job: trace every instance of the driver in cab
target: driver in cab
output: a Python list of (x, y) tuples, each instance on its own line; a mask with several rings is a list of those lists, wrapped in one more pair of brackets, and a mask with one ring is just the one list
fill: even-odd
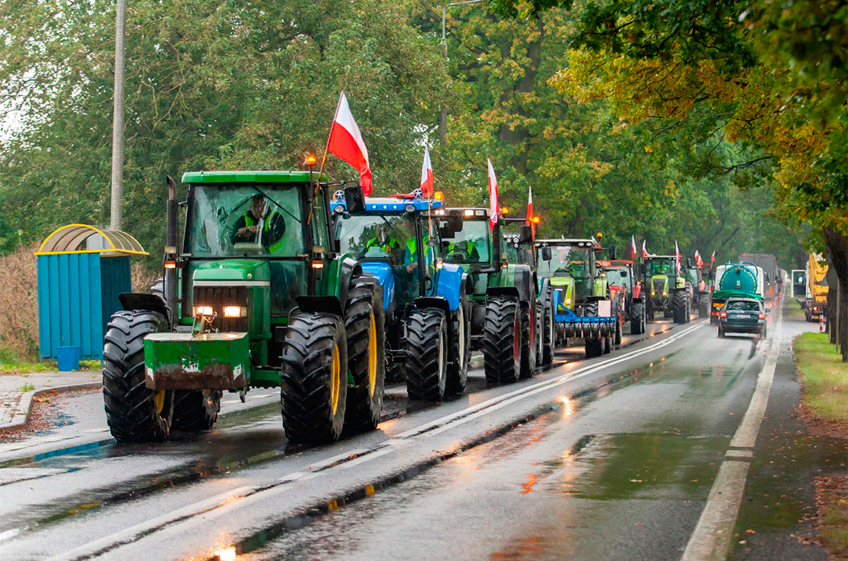
[(388, 228), (386, 224), (379, 224), (376, 229), (375, 237), (368, 240), (363, 251), (363, 256), (374, 256), (381, 253), (387, 257), (391, 257), (393, 262), (397, 262), (398, 255), (401, 249), (401, 245), (399, 241), (388, 234)]
[(284, 219), (280, 214), (271, 209), (269, 204), (264, 195), (258, 193), (252, 197), (250, 209), (236, 221), (231, 238), (231, 243), (257, 242), (261, 240), (262, 245), (272, 253), (280, 246), (286, 228)]

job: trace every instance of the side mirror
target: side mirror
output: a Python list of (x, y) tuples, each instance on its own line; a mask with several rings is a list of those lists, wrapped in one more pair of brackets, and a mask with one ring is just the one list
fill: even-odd
[(455, 231), (442, 227), (440, 227), (439, 230), (440, 238), (443, 239), (454, 239), (455, 237)]
[(441, 218), (440, 219), (441, 223), (440, 230), (442, 232), (458, 232), (463, 230), (463, 217), (459, 214), (448, 214)]
[(609, 260), (616, 260), (617, 258), (617, 250), (616, 245), (610, 243), (609, 248)]
[(771, 309), (769, 308), (765, 308), (765, 312), (768, 313), (772, 312), (771, 311)]
[(552, 259), (552, 251), (550, 247), (543, 247), (541, 251), (542, 260), (547, 261), (551, 261)]
[(520, 229), (518, 239), (518, 244), (524, 244), (532, 242), (532, 226), (525, 224), (520, 226)]
[(350, 213), (357, 213), (365, 211), (365, 198), (361, 185), (350, 187), (344, 187), (344, 193), (347, 210)]

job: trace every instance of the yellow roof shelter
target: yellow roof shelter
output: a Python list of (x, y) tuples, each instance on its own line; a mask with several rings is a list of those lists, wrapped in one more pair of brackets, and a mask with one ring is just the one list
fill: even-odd
[[(35, 255), (50, 255), (84, 253), (99, 253), (110, 256), (125, 255), (148, 255), (138, 241), (130, 235), (123, 231), (110, 229), (101, 229), (94, 226), (81, 224), (69, 224), (56, 230), (46, 238)], [(105, 247), (98, 249), (78, 249), (87, 239), (98, 234), (103, 237)]]

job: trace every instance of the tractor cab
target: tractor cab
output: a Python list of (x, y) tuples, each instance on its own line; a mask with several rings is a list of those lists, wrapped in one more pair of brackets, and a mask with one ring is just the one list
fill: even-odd
[(596, 261), (595, 241), (590, 239), (537, 240), (536, 247), (539, 276), (549, 278), (554, 289), (562, 291), (560, 304), (572, 310), (578, 305), (585, 302), (591, 297), (606, 297), (606, 281), (599, 273)]

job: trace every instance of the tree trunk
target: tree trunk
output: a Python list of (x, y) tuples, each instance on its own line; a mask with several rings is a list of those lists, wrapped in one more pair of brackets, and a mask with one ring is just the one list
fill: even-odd
[[(838, 280), (842, 300), (846, 299), (848, 284), (848, 238), (841, 233), (830, 228), (824, 228), (824, 236), (827, 259), (829, 266), (835, 270)], [(837, 335), (839, 343), (843, 362), (848, 362), (848, 327), (846, 319), (848, 315), (848, 306), (843, 302), (841, 308), (838, 329), (839, 333), (831, 336), (831, 341), (835, 342)], [(828, 301), (828, 321), (836, 320), (837, 306), (836, 287), (830, 287)], [(835, 332), (836, 328), (830, 331)]]

